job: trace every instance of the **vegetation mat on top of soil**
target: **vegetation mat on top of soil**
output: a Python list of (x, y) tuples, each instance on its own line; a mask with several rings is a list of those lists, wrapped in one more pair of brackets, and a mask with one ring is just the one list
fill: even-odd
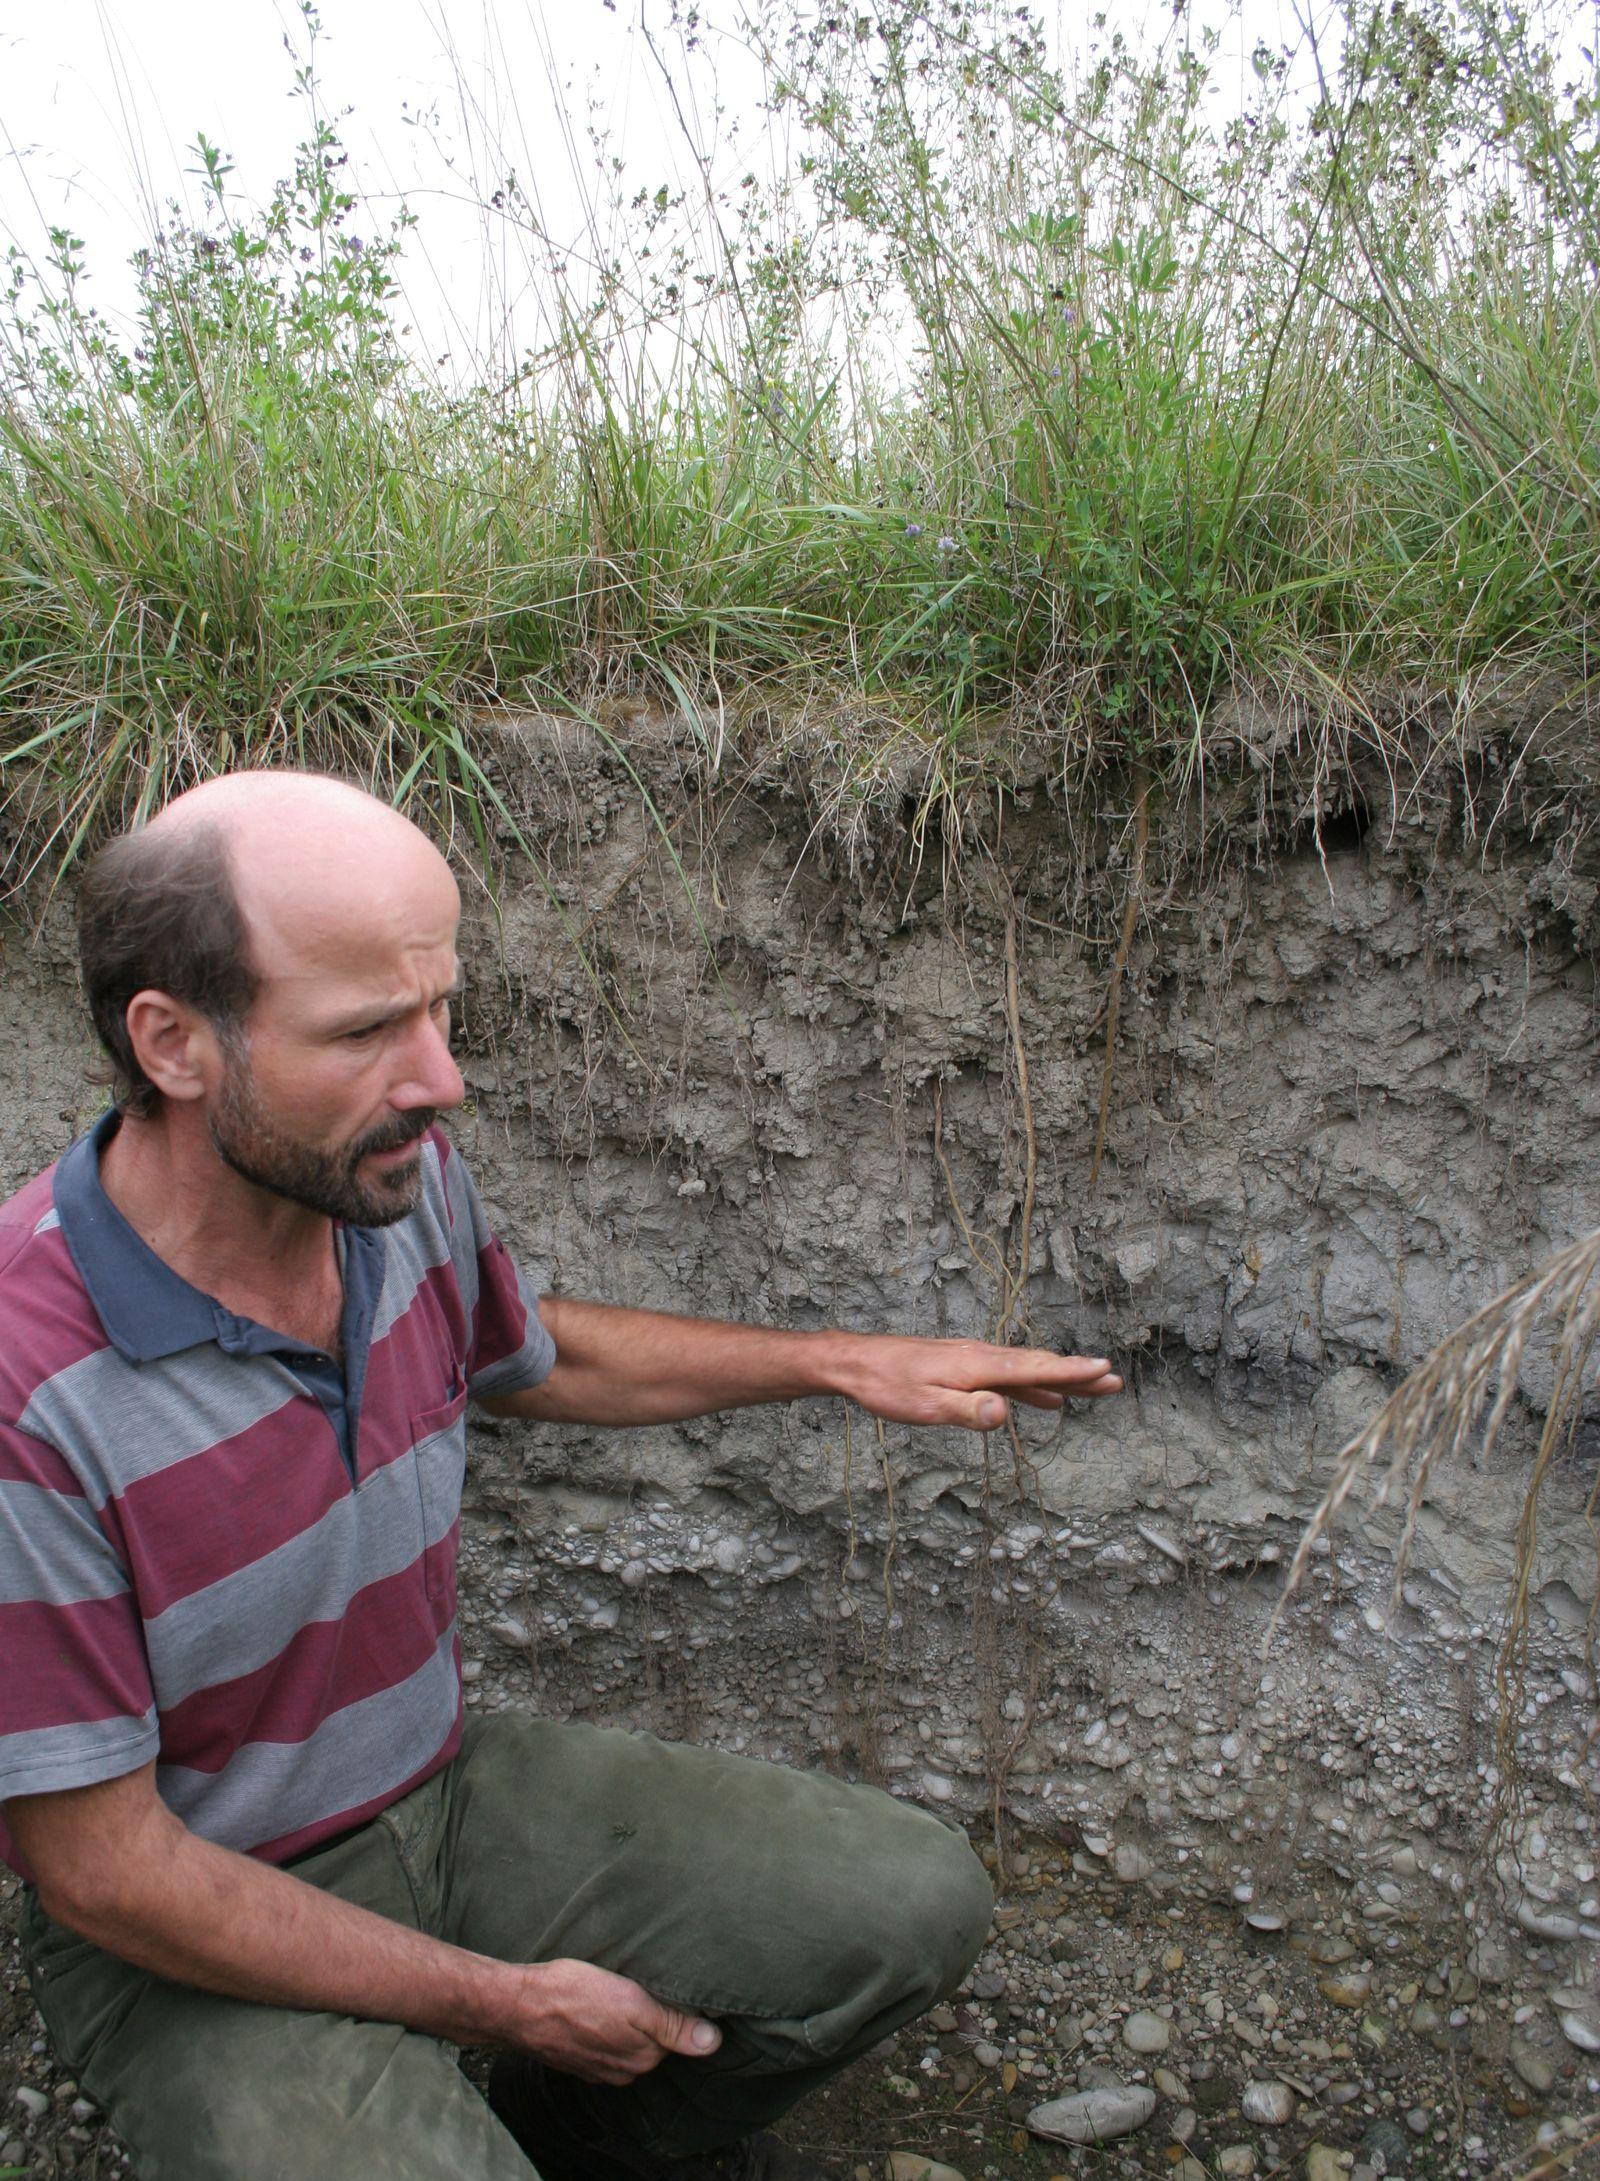
[[(9, 876), (59, 868), (93, 835), (215, 767), (288, 759), (341, 765), (482, 827), (494, 802), (470, 708), (505, 699), (584, 706), (623, 690), (672, 705), (715, 766), (737, 740), (824, 755), (844, 801), (910, 769), (924, 820), (1005, 777), (1019, 724), (1068, 787), (1132, 768), (1156, 822), (1204, 790), (1223, 701), (1262, 697), (1309, 722), (1377, 729), (1396, 689), (1443, 696), (1442, 756), (1486, 689), (1557, 679), (1586, 701), (1600, 594), (1600, 165), (1595, 60), (1563, 10), (1525, 17), (1486, 0), (1347, 7), (1295, 63), (1262, 45), (1242, 111), (1219, 99), (1205, 19), (1186, 10), (1149, 49), (1102, 31), (1068, 72), (1026, 13), (958, 0), (818, 18), (756, 0), (739, 29), (764, 68), (767, 145), (740, 190), (592, 200), (587, 249), (556, 246), (481, 114), (472, 117), (490, 236), (545, 300), (541, 342), (441, 383), (403, 339), (409, 214), (376, 233), (318, 93), (313, 6), (294, 83), (308, 119), (299, 161), (262, 210), (237, 198), (226, 152), (199, 136), (206, 213), (162, 221), (139, 258), (137, 323), (124, 335), (98, 313), (82, 244), (58, 228), (42, 264), (13, 249), (0, 340), (0, 769)], [(700, 88), (703, 46), (689, 17), (661, 67)]]

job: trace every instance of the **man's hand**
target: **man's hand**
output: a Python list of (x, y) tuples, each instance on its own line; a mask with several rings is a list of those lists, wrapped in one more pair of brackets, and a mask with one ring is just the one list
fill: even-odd
[(882, 1336), (842, 1336), (840, 1389), (873, 1414), (889, 1420), (922, 1425), (944, 1424), (989, 1431), (1005, 1424), (1011, 1402), (1058, 1411), (1067, 1397), (1099, 1397), (1120, 1392), (1123, 1382), (1105, 1359), (1058, 1355), (1044, 1350), (1004, 1348), (973, 1340), (945, 1340)]
[(668, 2053), (703, 2059), (719, 2047), (722, 2035), (712, 2023), (661, 2005), (634, 1981), (581, 1961), (560, 1959), (523, 1970), (526, 1993), (526, 2015), (511, 2013), (504, 2025), (504, 2042), (535, 2054), (553, 2067), (594, 2083), (622, 2086), (650, 2070)]

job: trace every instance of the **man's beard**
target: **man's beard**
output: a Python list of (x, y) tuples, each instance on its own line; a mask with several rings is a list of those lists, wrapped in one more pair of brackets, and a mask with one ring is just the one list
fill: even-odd
[(255, 1186), (328, 1217), (359, 1226), (382, 1227), (400, 1220), (417, 1206), (422, 1188), (421, 1159), (363, 1180), (357, 1168), (372, 1153), (398, 1148), (419, 1138), (436, 1119), (436, 1109), (414, 1109), (336, 1149), (307, 1142), (284, 1132), (263, 1112), (245, 1061), (230, 1054), (217, 1102), (208, 1119), (212, 1143), (225, 1164)]

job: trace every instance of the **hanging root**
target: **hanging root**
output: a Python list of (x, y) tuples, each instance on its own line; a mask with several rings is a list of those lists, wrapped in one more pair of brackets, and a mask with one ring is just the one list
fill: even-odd
[(1121, 931), (1107, 993), (1105, 1042), (1101, 1092), (1089, 1181), (1091, 1185), (1097, 1180), (1105, 1146), (1113, 1086), (1116, 1036), (1119, 1024), (1122, 989), (1141, 904), (1149, 834), (1148, 819), (1149, 776), (1141, 767), (1138, 773), (1134, 812), (1134, 849)]
[(1037, 1179), (1037, 1137), (1026, 1052), (1022, 1035), (1020, 1013), (1020, 981), (1015, 904), (1007, 912), (1005, 928), (1005, 1006), (1024, 1135), (1024, 1184), (1018, 1220), (1018, 1244), (1015, 1264), (1005, 1267), (1005, 1286), (991, 1338), (997, 1343), (1005, 1344), (1023, 1306), (1031, 1267), (1031, 1238)]

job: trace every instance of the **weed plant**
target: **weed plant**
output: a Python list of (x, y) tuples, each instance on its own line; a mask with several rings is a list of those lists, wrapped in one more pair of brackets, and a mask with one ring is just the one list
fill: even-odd
[[(595, 203), (587, 266), (550, 239), (510, 173), (485, 207), (544, 295), (547, 339), (445, 386), (408, 349), (399, 320), (411, 221), (363, 237), (336, 124), (319, 106), (312, 7), (296, 82), (308, 119), (300, 157), (263, 211), (235, 204), (226, 155), (200, 137), (206, 216), (163, 221), (139, 257), (136, 325), (119, 335), (88, 304), (82, 246), (63, 228), (42, 265), (13, 252), (0, 335), (0, 771), (9, 880), (64, 867), (92, 835), (212, 768), (278, 756), (336, 763), (482, 825), (494, 798), (482, 708), (651, 695), (687, 715), (718, 762), (732, 741), (825, 744), (837, 795), (859, 795), (912, 752), (931, 808), (1002, 772), (1018, 729), (1045, 742), (1058, 778), (1078, 790), (1132, 770), (1167, 813), (1205, 777), (1219, 702), (1242, 688), (1301, 704), (1314, 719), (1370, 715), (1389, 691), (1419, 687), (1461, 702), (1483, 684), (1555, 676), (1586, 691), (1600, 605), (1600, 99), (1593, 41), (1571, 61), (1499, 0), (1352, 0), (1311, 99), (1292, 97), (1284, 58), (1258, 48), (1251, 99), (1217, 120), (1210, 35), (1184, 15), (1156, 53), (1105, 36), (1069, 76), (1025, 13), (957, 0), (808, 15), (756, 0), (742, 32), (764, 65), (771, 168), (732, 190)], [(664, 67), (677, 85), (701, 64), (692, 16)]]

